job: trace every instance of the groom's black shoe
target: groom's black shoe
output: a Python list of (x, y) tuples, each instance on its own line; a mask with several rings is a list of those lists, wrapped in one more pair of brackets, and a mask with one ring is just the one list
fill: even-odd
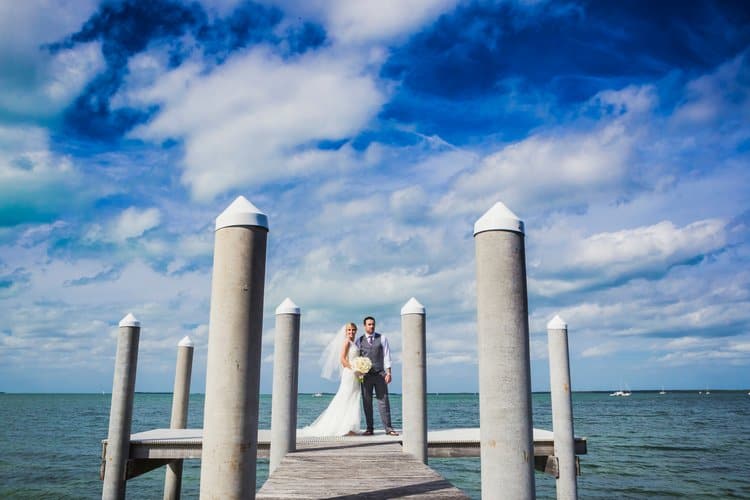
[(367, 430), (361, 434), (363, 435), (361, 436), (372, 436), (374, 434), (373, 431), (374, 430)]

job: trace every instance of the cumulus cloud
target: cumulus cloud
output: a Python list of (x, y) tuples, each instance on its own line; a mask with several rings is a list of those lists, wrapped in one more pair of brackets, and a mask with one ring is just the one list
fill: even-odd
[(280, 6), (292, 16), (299, 16), (315, 19), (324, 25), (329, 36), (338, 44), (356, 45), (370, 43), (387, 43), (416, 32), (456, 6), (459, 0), (362, 0), (355, 2), (344, 0), (313, 0), (306, 2), (296, 2), (292, 0), (272, 0), (269, 2)]
[(316, 145), (318, 141), (346, 139), (357, 133), (376, 114), (386, 95), (355, 60), (329, 53), (309, 53), (287, 61), (259, 47), (234, 57), (223, 65), (205, 74), (195, 65), (186, 64), (166, 74), (152, 86), (134, 91), (129, 99), (162, 106), (161, 110), (152, 121), (134, 130), (133, 136), (151, 140), (178, 139), (184, 141), (184, 181), (197, 199), (207, 200), (229, 189), (281, 180), (286, 181), (329, 169), (340, 155), (353, 155), (352, 150), (319, 151)]
[(141, 209), (134, 207), (129, 207), (120, 214), (114, 222), (111, 232), (112, 238), (118, 241), (122, 241), (143, 235), (145, 232), (158, 226), (161, 219), (161, 212), (156, 208)]
[(521, 207), (526, 211), (585, 204), (597, 198), (609, 196), (628, 182), (628, 167), (634, 140), (632, 133), (623, 123), (615, 121), (592, 131), (578, 131), (536, 135), (507, 146), (483, 159), (477, 169), (461, 175), (457, 180), (453, 190), (440, 201), (441, 209), (464, 213), (481, 213), (497, 201), (502, 201), (514, 211)]
[(556, 230), (540, 231), (540, 240), (558, 241), (552, 248), (538, 247), (534, 261), (535, 277), (530, 280), (530, 287), (537, 293), (550, 296), (575, 290), (625, 280), (662, 275), (674, 266), (687, 263), (723, 248), (727, 239), (725, 222), (711, 219), (694, 222), (681, 228), (668, 221), (663, 221), (653, 225), (596, 234), (584, 238), (579, 234), (563, 243), (555, 238)]
[(352, 2), (345, 0), (338, 0), (331, 2), (323, 2), (326, 14), (326, 26), (330, 31), (332, 37), (338, 41), (345, 43), (359, 43), (367, 41), (390, 39), (412, 32), (435, 19), (441, 14), (453, 8), (458, 2), (457, 0), (412, 0), (408, 1), (392, 0), (369, 0), (362, 2)]

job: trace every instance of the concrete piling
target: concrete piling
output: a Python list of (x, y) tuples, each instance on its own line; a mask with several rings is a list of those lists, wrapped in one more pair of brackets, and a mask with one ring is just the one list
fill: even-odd
[(524, 233), (524, 223), (503, 204), (498, 202), (476, 221), (474, 230), (477, 272), (478, 351), (480, 404), (481, 490), (483, 499), (531, 499), (535, 497), (528, 317)]
[(268, 218), (245, 198), (240, 196), (216, 219), (207, 363), (200, 493), (201, 499), (255, 499), (259, 391), (264, 290)]
[(401, 308), (401, 321), (403, 352), (403, 384), (402, 393), (403, 435), (403, 451), (410, 453), (422, 462), (427, 465), (427, 420), (426, 397), (426, 320), (425, 307), (413, 297)]
[(130, 440), (140, 329), (140, 323), (130, 312), (120, 321), (113, 383), (106, 456), (102, 496), (104, 500), (125, 499), (126, 483), (126, 469), (129, 456)]
[[(187, 425), (188, 407), (194, 348), (194, 342), (186, 335), (178, 344), (170, 426), (173, 429), (184, 429)], [(181, 487), (183, 460), (176, 460), (166, 465), (164, 493), (163, 500), (179, 500), (181, 493)]]
[(291, 299), (287, 298), (276, 309), (276, 325), (274, 343), (274, 357), (271, 426), (271, 440), (269, 464), (269, 475), (273, 472), (286, 454), (296, 448), (299, 345), (300, 323), (300, 309)]
[(557, 315), (547, 324), (548, 336), (550, 383), (555, 454), (558, 464), (558, 476), (556, 480), (557, 500), (577, 500), (577, 487), (572, 406), (572, 391), (570, 381), (570, 373), (567, 324)]

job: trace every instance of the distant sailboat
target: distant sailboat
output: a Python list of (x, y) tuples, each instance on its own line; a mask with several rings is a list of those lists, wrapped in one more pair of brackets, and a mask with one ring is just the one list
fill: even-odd
[(661, 395), (667, 394), (666, 393), (665, 389), (664, 391), (664, 386), (663, 385), (660, 392), (658, 393)]
[(626, 388), (626, 390), (622, 390), (622, 389), (616, 391), (612, 393), (610, 393), (610, 396), (615, 396), (626, 397), (631, 396), (632, 393), (629, 388)]
[(618, 390), (611, 393), (610, 392), (609, 396), (628, 396), (631, 394), (624, 392), (626, 391)]

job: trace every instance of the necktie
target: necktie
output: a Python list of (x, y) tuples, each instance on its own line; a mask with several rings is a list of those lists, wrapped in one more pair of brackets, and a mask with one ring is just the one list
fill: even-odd
[(368, 336), (368, 341), (369, 345), (372, 345), (373, 340), (373, 336), (371, 335), (372, 336)]

